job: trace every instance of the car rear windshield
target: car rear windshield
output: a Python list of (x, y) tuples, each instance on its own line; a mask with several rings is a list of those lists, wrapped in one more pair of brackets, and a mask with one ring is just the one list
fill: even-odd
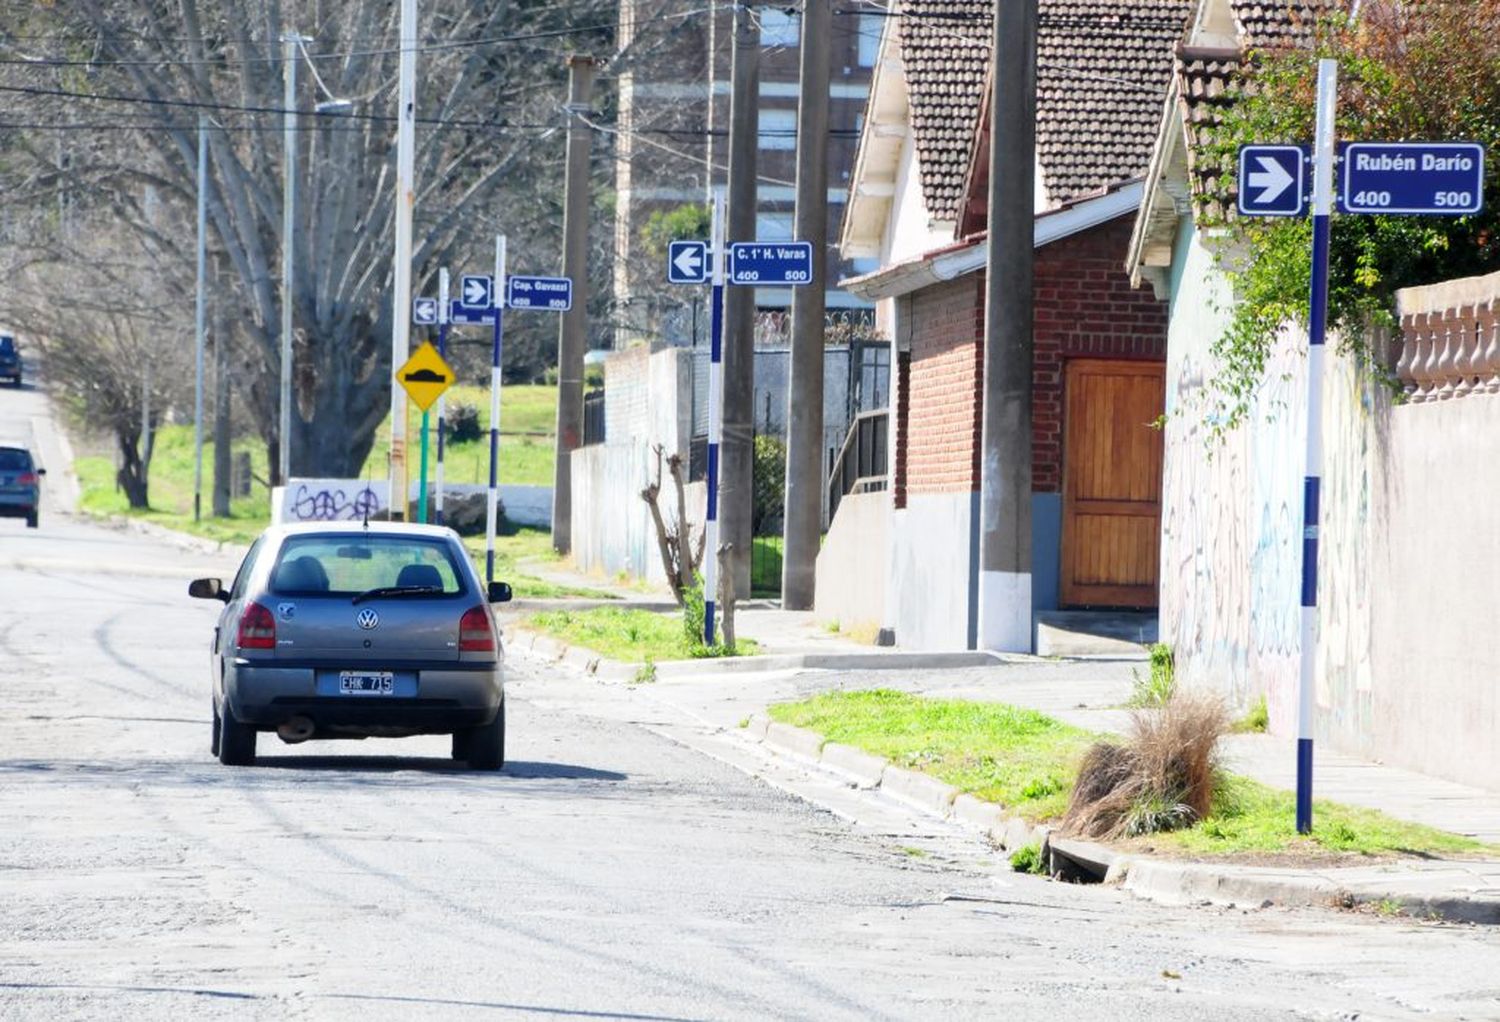
[(450, 544), (440, 539), (369, 534), (312, 535), (287, 537), (270, 576), (270, 591), (287, 595), (356, 595), (383, 588), (432, 587), (442, 595), (453, 595), (466, 591), (463, 573)]
[(13, 338), (9, 336), (0, 335), (0, 355), (8, 356), (14, 354), (15, 348), (15, 343)]
[(31, 469), (32, 463), (29, 453), (25, 450), (13, 448), (0, 448), (0, 471), (26, 471)]

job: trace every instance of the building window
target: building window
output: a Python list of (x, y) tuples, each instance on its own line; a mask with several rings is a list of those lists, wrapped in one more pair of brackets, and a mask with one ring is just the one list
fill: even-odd
[(784, 109), (762, 109), (759, 115), (759, 148), (769, 150), (796, 150), (796, 111)]
[(763, 48), (784, 47), (797, 47), (799, 40), (799, 24), (797, 16), (787, 11), (773, 8), (763, 8), (759, 11), (761, 35), (761, 44)]
[(882, 32), (887, 18), (880, 14), (861, 14), (858, 18), (858, 65), (867, 68), (873, 66), (877, 60)]
[(760, 242), (781, 242), (793, 240), (794, 227), (793, 212), (760, 212), (756, 218), (756, 240)]

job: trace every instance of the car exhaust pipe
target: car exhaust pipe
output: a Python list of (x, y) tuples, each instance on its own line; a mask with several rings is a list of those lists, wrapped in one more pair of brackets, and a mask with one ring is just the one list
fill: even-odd
[(313, 721), (304, 716), (297, 716), (278, 726), (277, 733), (283, 742), (290, 744), (295, 744), (303, 742), (313, 737), (316, 729)]

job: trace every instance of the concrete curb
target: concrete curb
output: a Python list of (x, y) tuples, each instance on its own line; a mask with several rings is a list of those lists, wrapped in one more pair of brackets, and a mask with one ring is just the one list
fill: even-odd
[(961, 794), (959, 789), (923, 773), (889, 765), (882, 772), (880, 789), (896, 799), (940, 817), (948, 817), (951, 813), (954, 800)]
[(127, 516), (113, 514), (106, 516), (84, 514), (80, 516), (122, 531), (132, 532), (151, 538), (161, 540), (191, 552), (209, 555), (222, 555), (242, 558), (248, 547), (223, 541), (214, 541)]
[(628, 682), (634, 680), (639, 667), (604, 658), (584, 647), (572, 646), (537, 632), (512, 625), (502, 628), (502, 640), (508, 652), (513, 651), (555, 664), (560, 664), (607, 682)]
[[(857, 787), (878, 790), (925, 813), (967, 826), (1009, 854), (1027, 845), (1039, 845), (1049, 873), (1059, 879), (1114, 884), (1138, 897), (1163, 903), (1342, 908), (1379, 904), (1413, 917), (1500, 925), (1500, 889), (1474, 885), (1457, 893), (1451, 891), (1453, 875), (1462, 875), (1461, 866), (1445, 865), (1446, 872), (1390, 869), (1299, 871), (1186, 862), (1125, 854), (1097, 842), (1056, 836), (1047, 824), (1033, 824), (995, 804), (965, 793), (929, 775), (898, 767), (861, 749), (826, 741), (815, 731), (771, 721), (756, 713), (745, 730), (746, 737), (799, 761), (811, 762)], [(1450, 890), (1434, 889), (1446, 883)]]
[[(903, 652), (774, 654), (654, 661), (655, 680), (669, 680), (715, 674), (755, 673), (794, 670), (829, 670), (936, 669), (1000, 664), (1029, 661), (1035, 658), (980, 652)], [(535, 650), (544, 659), (575, 663), (589, 674), (609, 680), (633, 681), (645, 664), (614, 660), (582, 647), (573, 647), (514, 622), (506, 627), (507, 634), (517, 637), (510, 642), (525, 651)], [(564, 601), (514, 600), (506, 606), (508, 611), (569, 610), (571, 602), (639, 609), (641, 605), (622, 601)], [(564, 651), (575, 650), (571, 657)]]
[(825, 739), (816, 732), (780, 722), (770, 722), (764, 733), (764, 743), (782, 753), (816, 764), (820, 761)]

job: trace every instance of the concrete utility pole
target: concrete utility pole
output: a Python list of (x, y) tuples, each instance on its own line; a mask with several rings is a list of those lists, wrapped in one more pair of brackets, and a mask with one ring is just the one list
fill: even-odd
[[(213, 323), (212, 332), (215, 361), (215, 390), (213, 440), (214, 446), (212, 512), (215, 517), (228, 517), (230, 513), (232, 458), (232, 440), (229, 373), (229, 341), (223, 297), (213, 303)], [(222, 281), (222, 267), (216, 255), (214, 279), (216, 283)], [(222, 296), (224, 292), (219, 288), (218, 293)]]
[(207, 126), (206, 115), (200, 113), (198, 123), (196, 223), (195, 353), (194, 430), (194, 444), (195, 464), (193, 513), (195, 521), (201, 520), (201, 499), (203, 484), (203, 408), (206, 280), (206, 222)]
[(562, 555), (571, 551), (571, 453), (581, 444), (583, 425), (583, 382), (587, 335), (588, 278), (587, 263), (587, 242), (590, 200), (589, 167), (592, 132), (582, 116), (589, 112), (595, 63), (591, 55), (575, 54), (568, 56), (569, 98), (566, 108), (569, 120), (566, 161), (563, 275), (573, 281), (573, 306), (562, 314), (559, 329), (558, 360), (558, 401), (552, 518), (553, 548)]
[(990, 651), (1030, 652), (1032, 639), (1031, 563), (1033, 276), (1037, 0), (1008, 0), (995, 6), (991, 114), (987, 292), (983, 373), (983, 418), (979, 533), (980, 565), (977, 619), (971, 619), (970, 642)]
[(800, 57), (796, 177), (795, 238), (812, 243), (813, 271), (811, 285), (793, 289), (787, 455), (785, 489), (782, 604), (785, 609), (806, 610), (814, 606), (816, 557), (819, 549), (823, 487), (824, 361), (826, 314), (828, 131), (831, 37), (831, 0), (804, 0)]
[(282, 266), (278, 449), (277, 481), (283, 486), (290, 477), (290, 442), (292, 422), (293, 328), (293, 267), (297, 154), (296, 135), (296, 52), (302, 36), (289, 32), (282, 35), (284, 72), (283, 134), (284, 158), (282, 246), (281, 258)]
[[(755, 287), (731, 285), (726, 292), (723, 355), (723, 429), (719, 487), (721, 543), (731, 545), (730, 566), (735, 593), (742, 599), (750, 596), (750, 554), (753, 493), (754, 329)], [(755, 240), (757, 197), (759, 26), (748, 3), (735, 5), (731, 63), (728, 188), (728, 243)]]
[(414, 203), (414, 147), (417, 26), (416, 0), (402, 0), (399, 35), (397, 185), (393, 279), (391, 390), (391, 434), (389, 450), (390, 515), (393, 520), (406, 520), (408, 505), (406, 450), (406, 427), (407, 407), (404, 389), (397, 380), (396, 373), (409, 357), (411, 294), (412, 223)]

